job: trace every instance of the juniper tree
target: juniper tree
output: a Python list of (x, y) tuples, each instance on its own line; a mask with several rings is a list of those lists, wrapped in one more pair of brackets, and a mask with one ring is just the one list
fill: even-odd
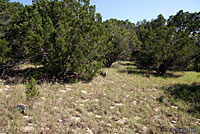
[(95, 75), (97, 71), (101, 68), (102, 64), (102, 59), (100, 58), (103, 54), (103, 30), (101, 16), (100, 14), (95, 13), (95, 6), (91, 6), (89, 0), (82, 0), (84, 1), (74, 0), (75, 1), (67, 0), (61, 1), (55, 0), (51, 1), (45, 0), (41, 1), (37, 0), (33, 1), (33, 5), (27, 6), (24, 12), (25, 17), (21, 17), (18, 25), (20, 30), (26, 29), (27, 33), (22, 36), (26, 38), (25, 39), (24, 43), (29, 58), (32, 63), (38, 65), (43, 65), (45, 71), (52, 75), (59, 76), (64, 76), (72, 74), (85, 79), (89, 79)]
[(104, 40), (106, 40), (106, 47), (107, 49), (105, 51), (105, 59), (104, 64), (106, 67), (110, 67), (112, 64), (118, 60), (126, 59), (127, 60), (130, 55), (131, 51), (132, 44), (133, 44), (138, 41), (136, 35), (134, 31), (134, 24), (130, 23), (127, 19), (127, 21), (122, 21), (115, 19), (111, 19), (104, 22), (104, 25), (106, 29), (105, 38)]
[[(174, 26), (176, 26), (178, 32), (179, 31), (184, 31), (191, 35), (190, 36), (195, 42), (195, 43), (198, 48), (199, 51), (200, 49), (200, 12), (188, 13), (190, 12), (185, 12), (182, 10), (180, 10), (176, 15), (172, 15), (168, 20), (169, 25)], [(199, 57), (200, 50), (194, 57), (193, 61), (191, 63), (189, 69), (194, 69), (192, 70), (200, 71), (200, 55)]]
[(190, 36), (186, 31), (177, 31), (176, 27), (174, 26), (168, 26), (166, 22), (166, 21), (162, 15), (159, 15), (157, 19), (150, 21), (152, 22), (146, 22), (142, 24), (145, 24), (141, 26), (137, 26), (142, 30), (138, 30), (138, 36), (142, 43), (140, 44), (135, 45), (134, 49), (133, 50), (133, 56), (135, 59), (137, 66), (141, 68), (146, 69), (155, 70), (158, 74), (162, 75), (166, 73), (166, 71), (170, 69), (173, 70), (180, 70), (185, 68), (191, 59), (195, 54), (197, 49), (194, 43), (194, 42)]

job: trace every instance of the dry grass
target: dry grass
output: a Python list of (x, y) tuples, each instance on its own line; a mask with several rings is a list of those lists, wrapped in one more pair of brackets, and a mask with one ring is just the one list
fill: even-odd
[[(132, 65), (126, 64), (129, 62), (119, 62), (114, 64), (112, 68), (103, 70), (107, 71), (107, 77), (98, 76), (88, 83), (79, 82), (74, 84), (50, 84), (44, 83), (38, 86), (40, 89), (40, 97), (31, 101), (26, 101), (25, 88), (24, 84), (10, 85), (5, 85), (4, 81), (0, 81), (0, 133), (11, 133), (20, 134), (27, 133), (36, 134), (40, 133), (45, 134), (53, 134), (57, 133), (64, 134), (137, 134), (135, 133), (142, 134), (156, 133), (168, 134), (172, 129), (176, 134), (180, 127), (182, 130), (195, 129), (190, 131), (200, 132), (200, 117), (198, 112), (199, 104), (199, 91), (200, 89), (197, 83), (200, 83), (199, 73), (193, 72), (174, 72), (173, 75), (167, 75), (164, 77), (159, 77), (155, 75), (138, 70)], [(18, 112), (16, 108), (17, 104), (24, 104), (28, 107), (25, 115)], [(180, 90), (180, 91), (184, 88), (186, 90), (195, 89), (199, 88), (198, 92), (191, 90), (191, 94), (177, 93), (173, 91)]]

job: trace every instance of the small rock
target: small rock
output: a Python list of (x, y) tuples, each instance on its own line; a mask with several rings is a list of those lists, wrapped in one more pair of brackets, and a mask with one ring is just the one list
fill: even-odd
[(115, 109), (115, 107), (111, 106), (110, 109)]
[(53, 110), (57, 110), (58, 108), (59, 107), (54, 107)]
[(127, 98), (131, 96), (130, 95), (126, 95)]
[(112, 126), (109, 122), (108, 124), (107, 122), (106, 127), (112, 127)]
[(171, 106), (172, 108), (177, 109), (179, 108), (176, 106)]
[(45, 97), (41, 97), (42, 100), (46, 100), (46, 98)]
[(155, 109), (156, 112), (160, 111), (158, 110), (160, 109)]
[(88, 128), (87, 130), (88, 134), (93, 134), (93, 132)]
[(64, 121), (61, 119), (59, 119), (58, 122), (61, 123)]
[(80, 104), (79, 106), (84, 107), (84, 104)]
[(82, 90), (81, 93), (83, 94), (87, 94), (87, 91)]
[(119, 103), (114, 104), (117, 106), (123, 106), (125, 104)]
[(126, 120), (125, 119), (121, 119), (119, 120), (115, 123), (120, 124), (122, 125), (126, 123)]
[(33, 131), (34, 127), (33, 128), (32, 124), (28, 124), (28, 126), (24, 127), (23, 130), (24, 133), (30, 133), (28, 132)]
[(88, 102), (89, 100), (90, 99), (86, 99), (81, 102)]
[(67, 88), (72, 88), (72, 86), (67, 84), (64, 86)]
[(10, 86), (8, 85), (6, 85), (6, 88), (10, 88)]
[(136, 105), (137, 105), (137, 101), (133, 101), (133, 104)]
[(176, 124), (178, 123), (174, 120), (170, 121), (174, 124)]
[(79, 117), (71, 117), (71, 119), (76, 121), (80, 121), (82, 119)]
[(61, 93), (66, 93), (68, 91), (64, 90), (60, 90)]
[(99, 102), (99, 99), (94, 99), (95, 102)]
[(26, 112), (26, 105), (22, 104), (18, 104), (16, 108), (18, 109), (21, 114), (25, 114)]
[(99, 119), (101, 119), (103, 117), (99, 115), (94, 116)]

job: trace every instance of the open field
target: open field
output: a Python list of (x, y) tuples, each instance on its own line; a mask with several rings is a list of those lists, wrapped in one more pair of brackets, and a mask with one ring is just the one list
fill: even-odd
[[(53, 83), (43, 83), (38, 86), (40, 93), (39, 97), (30, 101), (26, 101), (25, 88), (24, 82), (13, 84), (8, 84), (5, 79), (0, 81), (0, 134), (12, 133), (17, 134), (29, 133), (34, 134), (53, 134), (57, 133), (66, 134), (134, 134), (159, 134), (177, 133), (182, 131), (189, 132), (200, 133), (200, 73), (192, 72), (170, 72), (163, 77), (144, 71), (138, 70), (131, 62), (118, 62), (108, 69), (104, 69), (107, 73), (106, 77), (99, 76), (95, 78), (90, 82), (86, 83), (81, 82), (75, 83)], [(23, 115), (18, 111), (16, 107), (18, 104), (22, 104), (26, 105), (26, 111)], [(23, 64), (23, 69), (25, 68)]]

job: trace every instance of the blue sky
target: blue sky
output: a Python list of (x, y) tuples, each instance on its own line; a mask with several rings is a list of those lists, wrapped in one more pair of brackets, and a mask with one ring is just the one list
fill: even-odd
[[(158, 14), (162, 14), (167, 18), (171, 15), (175, 15), (179, 10), (183, 9), (184, 11), (195, 12), (199, 12), (200, 10), (200, 0), (91, 0), (91, 4), (96, 6), (97, 12), (100, 12), (104, 20), (112, 18), (115, 18), (121, 20), (129, 19), (130, 21), (135, 23), (144, 19), (151, 20), (152, 18), (156, 18)], [(13, 1), (18, 1), (24, 4), (31, 4), (31, 0), (10, 0)]]

